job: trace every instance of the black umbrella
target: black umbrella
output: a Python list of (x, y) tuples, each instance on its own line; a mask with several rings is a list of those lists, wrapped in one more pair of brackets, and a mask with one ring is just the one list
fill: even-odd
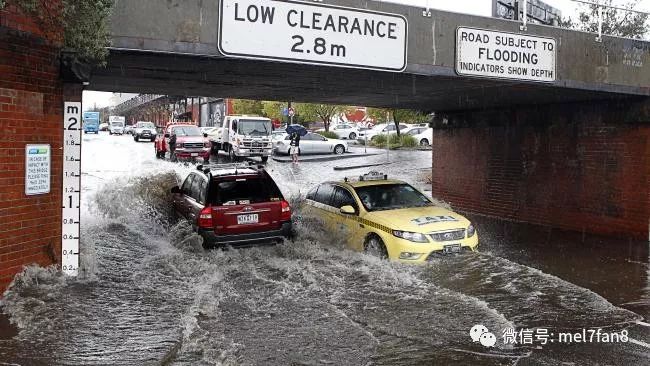
[(297, 133), (301, 136), (305, 136), (308, 132), (308, 131), (304, 126), (297, 124), (288, 125), (285, 131), (289, 134)]

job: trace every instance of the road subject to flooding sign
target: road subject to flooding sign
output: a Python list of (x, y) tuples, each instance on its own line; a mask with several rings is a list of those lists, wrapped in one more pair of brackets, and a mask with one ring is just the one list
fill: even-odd
[(314, 4), (290, 1), (233, 0), (221, 0), (220, 4), (219, 49), (224, 55), (236, 57), (282, 61), (287, 62), (382, 70), (399, 72), (405, 69), (407, 61), (407, 39), (408, 27), (406, 18), (400, 15), (385, 13), (362, 9), (354, 9), (322, 4)]
[(537, 37), (513, 33), (497, 32), (472, 28), (458, 27), (456, 38), (456, 72), (460, 75), (477, 76), (547, 82), (552, 82), (556, 80), (556, 42), (553, 38)]

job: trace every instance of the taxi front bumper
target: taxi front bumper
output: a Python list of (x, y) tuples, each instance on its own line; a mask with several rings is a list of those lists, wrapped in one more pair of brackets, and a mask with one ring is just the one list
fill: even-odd
[(385, 243), (389, 258), (395, 260), (406, 263), (424, 263), (440, 256), (447, 254), (460, 253), (470, 251), (476, 251), (479, 243), (478, 234), (474, 234), (472, 237), (463, 239), (445, 242), (437, 242), (431, 241), (428, 243), (419, 243), (410, 241), (393, 236), (389, 241)]

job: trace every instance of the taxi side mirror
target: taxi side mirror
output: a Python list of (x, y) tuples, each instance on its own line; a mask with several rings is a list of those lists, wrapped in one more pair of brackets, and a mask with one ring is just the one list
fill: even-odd
[(353, 215), (356, 213), (353, 207), (349, 205), (345, 205), (340, 208), (340, 213), (342, 214), (349, 215)]
[(171, 188), (171, 193), (174, 194), (180, 194), (181, 192), (180, 188), (177, 186), (175, 186)]

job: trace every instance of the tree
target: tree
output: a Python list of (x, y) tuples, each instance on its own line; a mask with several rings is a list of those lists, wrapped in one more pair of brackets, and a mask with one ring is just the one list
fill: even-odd
[(284, 108), (288, 105), (284, 102), (272, 101), (262, 101), (264, 117), (265, 116), (273, 120), (283, 120), (284, 116), (282, 113), (283, 108)]
[[(602, 33), (619, 37), (636, 38), (641, 38), (650, 31), (650, 27), (647, 24), (648, 14), (632, 12), (609, 7), (613, 5), (613, 0), (604, 0), (600, 3), (604, 6), (602, 10), (603, 14)], [(594, 33), (598, 33), (598, 22), (599, 18), (597, 5), (589, 4), (581, 4), (582, 9), (579, 13), (577, 23), (570, 18), (561, 20), (559, 26), (567, 28), (577, 29)], [(633, 0), (622, 6), (626, 9), (634, 9), (641, 0)]]
[[(110, 45), (110, 38), (107, 21), (113, 6), (113, 0), (63, 0), (59, 1), (45, 0), (0, 0), (0, 11), (7, 6), (14, 6), (27, 16), (32, 17), (50, 39), (62, 44), (65, 49), (77, 52), (78, 57), (89, 63), (103, 65), (108, 54), (107, 49)], [(62, 40), (59, 31), (63, 28), (63, 35)]]
[(235, 114), (259, 115), (260, 116), (264, 115), (264, 110), (263, 103), (260, 101), (244, 99), (234, 99), (233, 102), (233, 109)]
[(367, 111), (368, 116), (369, 116), (377, 121), (384, 121), (388, 122), (392, 119), (396, 127), (396, 131), (399, 137), (400, 133), (399, 127), (400, 123), (422, 123), (429, 122), (430, 119), (428, 115), (420, 111), (407, 109), (395, 109), (373, 108), (368, 108)]
[(329, 131), (330, 125), (333, 117), (345, 111), (348, 107), (339, 105), (325, 104), (301, 103), (295, 103), (295, 111), (303, 118), (306, 120), (311, 120), (320, 119), (324, 124), (325, 131)]

